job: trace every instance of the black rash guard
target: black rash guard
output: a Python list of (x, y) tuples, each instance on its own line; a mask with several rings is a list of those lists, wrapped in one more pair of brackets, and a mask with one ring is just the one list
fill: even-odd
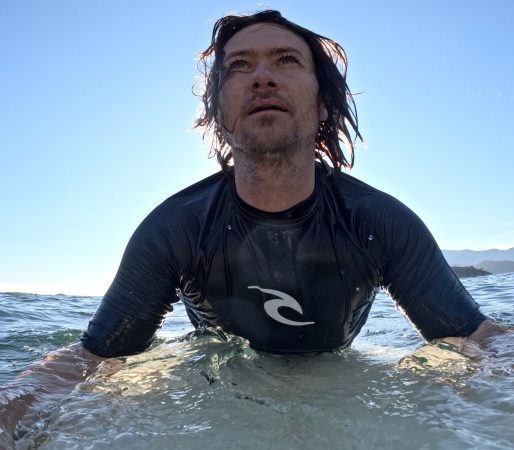
[(344, 173), (335, 174), (331, 169), (317, 167), (315, 189), (308, 199), (286, 211), (274, 213), (260, 211), (243, 202), (237, 195), (232, 173), (217, 173), (172, 196), (153, 211), (136, 230), (127, 247), (117, 274), (82, 338), (84, 347), (97, 355), (110, 357), (138, 353), (147, 348), (173, 304), (182, 299), (192, 324), (197, 328), (221, 327), (224, 331), (247, 338), (253, 348), (280, 353), (329, 351), (349, 345), (365, 323), (377, 291), (383, 287), (426, 340), (450, 336), (469, 336), (486, 318), (450, 268), (427, 228), (414, 213), (394, 198)]

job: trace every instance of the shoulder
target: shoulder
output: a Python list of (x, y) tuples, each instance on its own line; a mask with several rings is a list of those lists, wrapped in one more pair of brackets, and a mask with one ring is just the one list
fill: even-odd
[(194, 209), (196, 205), (203, 206), (220, 188), (224, 188), (227, 184), (231, 176), (230, 175), (220, 171), (201, 180), (172, 195), (157, 207), (156, 210), (171, 208), (185, 208)]
[(185, 220), (192, 217), (202, 216), (206, 211), (209, 204), (226, 189), (230, 181), (231, 176), (220, 171), (193, 184), (174, 194), (165, 200), (154, 209), (147, 217), (148, 220), (165, 220), (167, 223)]
[(171, 241), (176, 242), (178, 236), (191, 236), (198, 233), (201, 228), (211, 204), (216, 203), (218, 198), (226, 191), (230, 182), (231, 176), (222, 172), (218, 172), (178, 192), (165, 200), (150, 212), (137, 228), (134, 235), (148, 239), (164, 238)]
[(384, 220), (390, 220), (398, 217), (415, 216), (413, 212), (400, 201), (391, 195), (384, 192), (346, 173), (342, 172), (336, 173), (332, 170), (326, 172), (322, 178), (326, 187), (330, 190), (339, 204), (344, 206), (348, 213), (365, 217)]
[(345, 173), (339, 173), (335, 175), (328, 175), (325, 181), (329, 198), (333, 198), (333, 209), (348, 232), (357, 238), (357, 242), (378, 260), (385, 262), (388, 257), (393, 259), (415, 247), (431, 248), (433, 240), (431, 233), (421, 219), (409, 208), (396, 198), (357, 179)]

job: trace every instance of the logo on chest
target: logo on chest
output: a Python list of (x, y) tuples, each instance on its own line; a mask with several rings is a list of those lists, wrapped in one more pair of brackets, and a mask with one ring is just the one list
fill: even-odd
[(264, 289), (258, 286), (248, 286), (248, 289), (256, 289), (266, 294), (270, 294), (279, 297), (268, 300), (264, 303), (264, 310), (271, 318), (283, 324), (293, 326), (302, 326), (311, 325), (315, 323), (311, 321), (300, 322), (291, 320), (281, 315), (278, 308), (290, 308), (303, 316), (303, 311), (301, 306), (294, 298), (289, 295), (279, 291), (271, 289)]

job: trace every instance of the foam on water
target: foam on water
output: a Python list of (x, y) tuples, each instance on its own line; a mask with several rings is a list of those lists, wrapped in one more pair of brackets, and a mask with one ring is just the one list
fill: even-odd
[[(342, 352), (303, 356), (278, 356), (253, 351), (244, 340), (215, 332), (199, 337), (182, 338), (190, 328), (183, 307), (177, 309), (162, 331), (159, 343), (144, 354), (103, 363), (98, 372), (47, 411), (33, 410), (16, 448), (65, 449), (165, 449), (170, 448), (249, 449), (332, 448), (361, 449), (365, 448), (426, 449), (511, 448), (514, 441), (514, 382), (513, 376), (514, 334), (494, 337), (480, 358), (469, 358), (438, 344), (425, 346), (385, 295), (381, 294), (363, 331), (351, 349)], [(514, 324), (514, 274), (464, 280), (467, 287), (486, 313)], [(81, 323), (76, 318), (56, 330), (53, 321), (65, 324), (68, 319), (49, 319), (55, 310), (55, 301), (67, 303), (68, 297), (52, 298), (47, 312), (31, 323), (36, 337), (36, 322), (40, 320), (63, 340), (62, 332), (74, 340), (88, 320)], [(80, 300), (62, 308), (75, 315), (89, 301)], [(13, 318), (10, 323), (11, 352), (16, 352), (17, 329)], [(53, 347), (53, 343), (37, 344), (25, 335), (31, 347)], [(0, 352), (8, 339), (1, 329)], [(21, 309), (13, 314), (33, 314)], [(18, 368), (3, 369), (13, 375)]]

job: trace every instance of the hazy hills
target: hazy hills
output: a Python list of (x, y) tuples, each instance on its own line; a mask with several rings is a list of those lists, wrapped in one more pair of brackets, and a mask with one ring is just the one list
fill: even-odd
[(474, 267), (481, 269), (494, 274), (499, 273), (507, 273), (514, 272), (514, 261), (496, 261), (486, 260), (488, 261), (483, 261), (475, 265)]
[(506, 250), (502, 250), (494, 249), (481, 251), (465, 250), (443, 250), (443, 253), (450, 266), (472, 266), (478, 269), (482, 269), (493, 274), (500, 273), (507, 273), (514, 272), (514, 247)]

